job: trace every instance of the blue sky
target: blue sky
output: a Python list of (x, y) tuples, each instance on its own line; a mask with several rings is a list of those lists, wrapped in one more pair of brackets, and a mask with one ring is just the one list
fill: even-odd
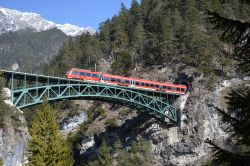
[(118, 13), (119, 9), (120, 9), (121, 3), (124, 3), (127, 8), (131, 8), (130, 7), (132, 0), (0, 0), (0, 6), (25, 12), (34, 12), (42, 15), (46, 19), (61, 24), (68, 23), (83, 27), (89, 26), (94, 28), (94, 29), (98, 30), (99, 24), (109, 18)]

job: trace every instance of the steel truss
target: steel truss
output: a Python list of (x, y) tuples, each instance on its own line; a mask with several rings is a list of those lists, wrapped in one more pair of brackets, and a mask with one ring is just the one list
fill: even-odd
[(123, 104), (139, 109), (141, 111), (147, 111), (151, 114), (160, 119), (169, 122), (177, 122), (177, 112), (175, 107), (171, 104), (170, 100), (167, 99), (159, 93), (134, 89), (132, 88), (116, 86), (110, 86), (105, 84), (97, 83), (90, 83), (85, 81), (68, 79), (57, 77), (46, 76), (26, 73), (7, 71), (0, 71), (0, 75), (6, 78), (7, 85), (11, 91), (11, 100), (16, 107), (21, 109), (27, 107), (42, 103), (45, 99), (49, 101), (67, 99), (74, 99), (78, 98), (85, 99), (97, 100), (106, 101)]

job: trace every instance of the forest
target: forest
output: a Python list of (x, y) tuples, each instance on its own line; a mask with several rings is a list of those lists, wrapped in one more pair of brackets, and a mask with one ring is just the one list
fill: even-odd
[[(249, 28), (250, 16), (250, 8), (248, 4), (238, 0), (144, 0), (133, 0), (128, 10), (122, 3), (118, 14), (100, 23), (98, 32), (94, 35), (84, 34), (76, 38), (71, 38), (65, 43), (57, 56), (43, 68), (43, 73), (50, 75), (64, 76), (67, 71), (73, 67), (107, 72), (119, 75), (129, 76), (140, 75), (137, 73), (146, 72), (155, 67), (161, 68), (178, 66), (179, 72), (187, 68), (192, 68), (199, 75), (203, 75), (206, 90), (211, 91), (219, 81), (236, 77), (241, 78), (249, 74), (249, 62), (244, 63), (249, 56), (249, 52), (241, 50), (249, 50), (249, 38), (243, 40), (239, 37), (235, 39), (231, 34), (244, 36), (245, 31), (240, 28), (244, 21)], [(103, 166), (114, 165), (151, 165), (153, 157), (151, 153), (152, 149), (150, 142), (142, 138), (132, 142), (129, 150), (124, 150), (122, 140), (115, 140), (110, 144), (104, 140), (99, 140), (99, 148), (98, 155), (86, 160), (83, 155), (79, 154), (80, 142), (85, 136), (93, 122), (97, 119), (103, 119), (108, 116), (98, 102), (91, 107), (85, 110), (88, 116), (88, 120), (81, 124), (77, 132), (68, 136), (67, 142), (58, 137), (59, 130), (56, 124), (55, 114), (49, 113), (54, 109), (59, 110), (63, 107), (76, 107), (65, 103), (57, 103), (50, 107), (46, 103), (37, 109), (42, 111), (32, 117), (28, 115), (32, 110), (25, 114), (33, 140), (29, 144), (31, 154), (35, 154), (45, 146), (50, 155), (44, 154), (47, 158), (45, 165), (52, 161), (54, 165), (99, 165)], [(249, 90), (240, 89), (229, 93), (228, 114), (218, 108), (217, 110), (222, 116), (222, 122), (233, 126), (227, 131), (234, 140), (238, 150), (234, 152), (221, 148), (212, 140), (205, 140), (215, 152), (212, 157), (205, 165), (245, 165), (250, 164), (249, 157), (249, 135), (247, 131), (249, 126), (249, 105)], [(112, 118), (105, 122), (107, 130), (112, 130), (118, 127), (116, 118)], [(39, 132), (46, 138), (56, 138), (61, 141), (53, 142), (48, 145), (38, 138)], [(39, 155), (30, 155), (29, 160), (38, 163), (43, 160)], [(101, 64), (104, 59), (110, 66), (105, 70)], [(42, 131), (36, 129), (39, 122)], [(55, 145), (55, 150), (48, 150)], [(39, 149), (34, 145), (39, 144)], [(234, 57), (240, 57), (240, 60)]]

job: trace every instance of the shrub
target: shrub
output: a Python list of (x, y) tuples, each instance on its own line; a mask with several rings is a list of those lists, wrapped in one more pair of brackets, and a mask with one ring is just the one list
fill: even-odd
[(115, 118), (111, 118), (107, 120), (106, 119), (105, 125), (106, 125), (108, 129), (112, 129), (117, 127), (118, 126), (117, 122)]

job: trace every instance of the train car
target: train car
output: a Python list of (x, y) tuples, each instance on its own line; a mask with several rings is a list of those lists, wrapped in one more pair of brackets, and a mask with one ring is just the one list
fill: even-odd
[(145, 89), (155, 91), (160, 91), (168, 93), (185, 94), (186, 94), (188, 88), (184, 85), (175, 84), (169, 83), (164, 83), (148, 80), (136, 78), (120, 76), (99, 72), (93, 72), (89, 70), (80, 69), (74, 68), (73, 68), (67, 72), (65, 76), (68, 78), (73, 79), (81, 79), (86, 81), (95, 82), (99, 82), (104, 84), (120, 86), (124, 86), (141, 89)]
[(98, 82), (100, 81), (100, 78), (101, 72), (93, 72), (89, 70), (80, 69), (74, 68), (73, 68), (67, 72), (65, 76), (67, 77), (65, 78), (75, 79), (79, 79), (87, 81)]
[(125, 86), (129, 86), (130, 82), (131, 81), (125, 81), (124, 78), (125, 77), (114, 75), (103, 73), (102, 75), (103, 79), (102, 77), (101, 82), (103, 82), (109, 84), (116, 85)]
[(161, 90), (165, 92), (175, 93), (186, 94), (187, 90), (187, 87), (185, 85), (175, 84), (166, 83), (162, 83), (161, 86)]

